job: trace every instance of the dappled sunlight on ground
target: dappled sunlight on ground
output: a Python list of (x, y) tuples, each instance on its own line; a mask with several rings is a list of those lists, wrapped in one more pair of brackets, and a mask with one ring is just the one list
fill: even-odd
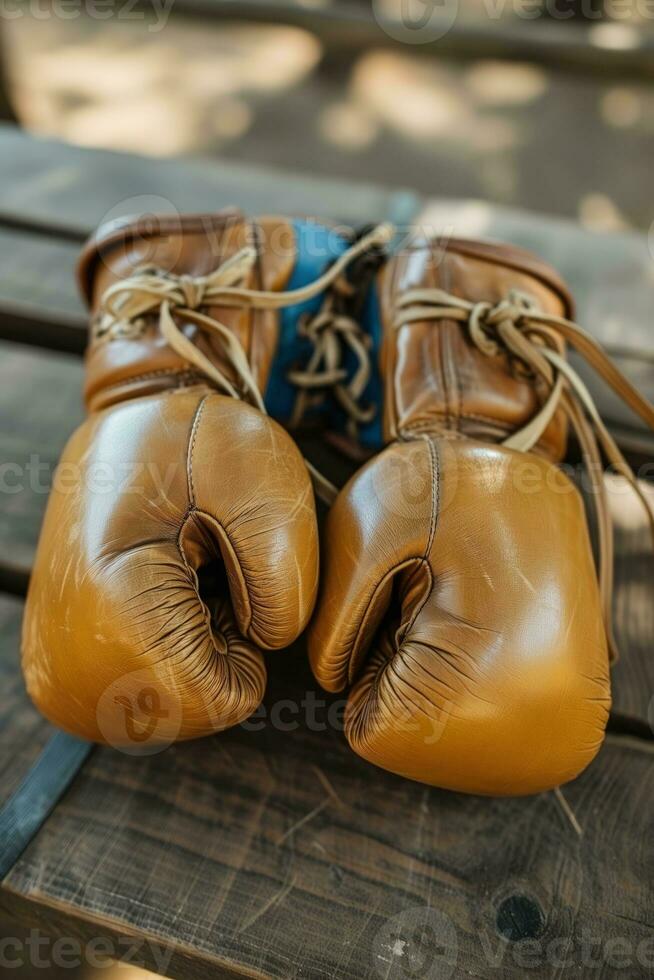
[(549, 83), (547, 72), (541, 67), (528, 64), (491, 61), (479, 61), (466, 72), (465, 84), (480, 105), (505, 106), (524, 105), (532, 103), (546, 95)]
[(465, 97), (455, 87), (446, 85), (445, 71), (434, 64), (392, 52), (373, 52), (362, 57), (354, 70), (351, 89), (353, 98), (366, 106), (386, 124), (405, 136), (427, 139), (448, 134), (465, 107)]
[(594, 25), (590, 30), (590, 42), (600, 49), (627, 50), (637, 49), (640, 42), (639, 32), (637, 27), (625, 24), (612, 22)]
[(369, 108), (358, 104), (355, 100), (332, 103), (323, 109), (320, 118), (320, 133), (326, 141), (346, 151), (355, 152), (374, 144), (380, 130), (379, 123), (374, 114)]
[(252, 123), (252, 110), (243, 96), (260, 92), (270, 100), (301, 81), (315, 66), (321, 54), (320, 44), (307, 32), (287, 27), (234, 26), (227, 31), (205, 30), (201, 25), (178, 25), (155, 34), (116, 22), (107, 23), (100, 32), (92, 21), (65, 24), (52, 20), (36, 26), (24, 20), (14, 26), (9, 60), (15, 81), (17, 109), (29, 126), (45, 134), (61, 136), (72, 142), (157, 155), (169, 155), (215, 147), (216, 142), (239, 138)]
[[(13, 94), (20, 117), (30, 129), (77, 143), (160, 156), (197, 153), (231, 160), (411, 187), (428, 195), (467, 197), (576, 217), (592, 229), (648, 228), (654, 217), (651, 189), (651, 163), (654, 138), (654, 88), (650, 83), (498, 60), (457, 61), (421, 56), (418, 44), (323, 58), (322, 46), (309, 32), (291, 27), (208, 23), (178, 19), (173, 14), (164, 29), (153, 32), (142, 22), (18, 18), (5, 24)], [(632, 24), (597, 24), (592, 33), (597, 45), (627, 45)], [(324, 0), (304, 0), (306, 5), (317, 6)]]
[(624, 230), (628, 227), (628, 223), (620, 213), (618, 208), (608, 195), (596, 193), (582, 195), (579, 203), (578, 216), (581, 223), (590, 230), (603, 231), (619, 231)]

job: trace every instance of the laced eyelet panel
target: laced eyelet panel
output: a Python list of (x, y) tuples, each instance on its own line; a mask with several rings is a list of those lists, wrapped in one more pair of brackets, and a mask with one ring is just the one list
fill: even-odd
[(602, 452), (618, 473), (629, 482), (645, 508), (654, 541), (654, 508), (642, 491), (632, 470), (602, 420), (591, 394), (579, 375), (553, 345), (551, 332), (556, 332), (576, 350), (625, 403), (654, 429), (654, 408), (634, 387), (612, 362), (595, 339), (579, 325), (567, 319), (541, 311), (530, 296), (516, 290), (494, 305), (488, 302), (472, 302), (437, 288), (416, 288), (401, 294), (394, 311), (393, 324), (396, 330), (415, 322), (447, 320), (460, 322), (472, 342), (482, 354), (491, 358), (505, 352), (524, 365), (528, 376), (544, 380), (549, 394), (540, 410), (523, 426), (502, 442), (504, 446), (526, 453), (534, 447), (558, 410), (564, 410), (578, 438), (589, 477), (598, 520), (599, 567), (598, 572), (604, 620), (612, 661), (617, 660), (618, 653), (612, 627), (613, 529), (601, 468)]
[[(357, 402), (365, 387), (370, 374), (370, 364), (362, 330), (354, 320), (335, 313), (331, 289), (341, 278), (346, 267), (358, 257), (389, 242), (394, 231), (391, 225), (381, 224), (360, 239), (342, 254), (322, 276), (299, 289), (277, 292), (247, 288), (243, 284), (252, 271), (257, 258), (256, 250), (247, 246), (222, 263), (211, 274), (200, 276), (180, 275), (145, 266), (109, 287), (102, 296), (94, 333), (96, 341), (138, 337), (145, 327), (146, 317), (158, 314), (158, 329), (170, 347), (183, 359), (198, 369), (223, 394), (247, 401), (266, 414), (266, 409), (244, 349), (238, 339), (226, 325), (202, 310), (219, 307), (265, 310), (277, 310), (306, 301), (330, 289), (314, 329), (305, 324), (306, 335), (314, 340), (314, 352), (305, 370), (297, 372), (299, 392), (293, 418), (297, 423), (306, 408), (308, 391), (320, 387), (333, 386), (337, 398), (354, 424), (369, 417), (369, 410), (360, 408)], [(175, 316), (220, 339), (224, 357), (237, 380), (235, 385), (223, 370), (189, 339), (178, 324)], [(338, 490), (306, 460), (317, 495), (330, 505)], [(343, 361), (342, 342), (355, 353), (359, 364), (351, 381), (347, 382)]]

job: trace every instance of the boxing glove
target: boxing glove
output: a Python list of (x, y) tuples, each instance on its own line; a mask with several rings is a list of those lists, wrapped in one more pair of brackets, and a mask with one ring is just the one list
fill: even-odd
[[(565, 340), (571, 341), (649, 424), (654, 424), (654, 411), (606, 360), (593, 340), (572, 322), (572, 302), (557, 274), (529, 254), (508, 246), (451, 240), (447, 245), (417, 238), (379, 272), (368, 307), (379, 319), (366, 328), (382, 339), (377, 351), (383, 388), (383, 430), (386, 447), (348, 482), (332, 507), (325, 527), (319, 600), (308, 634), (309, 657), (317, 680), (329, 691), (349, 690), (344, 729), (353, 751), (382, 768), (435, 786), (478, 794), (529, 794), (553, 788), (575, 777), (593, 759), (601, 744), (610, 707), (610, 532), (598, 463), (600, 447), (627, 478), (634, 479), (598, 417), (586, 389), (566, 361)], [(568, 426), (573, 427), (592, 473), (600, 534), (600, 589), (598, 583), (581, 495), (559, 465), (565, 454)]]
[[(263, 393), (269, 388), (279, 416), (293, 408), (285, 374), (297, 352), (294, 347), (298, 318), (318, 312), (332, 280), (319, 277), (330, 269), (335, 277), (348, 262), (348, 241), (315, 223), (271, 218), (250, 222), (234, 211), (215, 215), (142, 219), (105, 228), (85, 248), (78, 271), (91, 313), (91, 333), (86, 362), (85, 400), (89, 416), (65, 447), (48, 504), (26, 602), (22, 640), (23, 672), (32, 700), (51, 721), (74, 735), (140, 751), (221, 730), (249, 716), (261, 700), (267, 676), (262, 651), (287, 647), (302, 631), (312, 610), (317, 589), (318, 559), (315, 505), (307, 468), (291, 437), (266, 412)], [(365, 243), (350, 250), (354, 257), (367, 248)]]

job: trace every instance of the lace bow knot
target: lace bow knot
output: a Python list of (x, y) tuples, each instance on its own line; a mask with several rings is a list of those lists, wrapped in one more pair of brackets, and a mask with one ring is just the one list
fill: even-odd
[(612, 591), (613, 531), (605, 485), (602, 474), (602, 453), (619, 474), (627, 480), (643, 504), (654, 541), (654, 508), (602, 419), (592, 396), (581, 377), (560, 352), (555, 340), (556, 334), (572, 346), (631, 409), (654, 429), (654, 408), (608, 358), (597, 341), (577, 324), (565, 318), (542, 311), (530, 296), (514, 289), (495, 305), (485, 301), (472, 302), (437, 288), (419, 288), (405, 291), (398, 299), (393, 323), (396, 331), (418, 322), (449, 320), (458, 321), (466, 328), (472, 343), (486, 356), (495, 356), (503, 352), (517, 358), (533, 381), (541, 380), (547, 393), (544, 402), (529, 420), (503, 441), (503, 446), (526, 453), (535, 447), (558, 410), (563, 410), (576, 434), (590, 480), (598, 523), (599, 565), (598, 574), (605, 626), (612, 660), (616, 660), (618, 655), (612, 627)]

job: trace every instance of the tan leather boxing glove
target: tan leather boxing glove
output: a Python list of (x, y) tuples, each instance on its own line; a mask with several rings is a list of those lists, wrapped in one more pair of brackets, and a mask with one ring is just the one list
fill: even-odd
[(318, 681), (329, 691), (349, 690), (344, 730), (352, 748), (365, 759), (404, 776), (449, 789), (482, 794), (528, 794), (555, 787), (575, 777), (593, 759), (602, 742), (609, 711), (610, 535), (601, 477), (595, 468), (594, 495), (599, 516), (602, 589), (598, 586), (581, 495), (558, 465), (565, 455), (568, 424), (574, 427), (589, 465), (599, 461), (598, 440), (618, 469), (631, 478), (629, 469), (594, 413), (586, 390), (566, 362), (564, 338), (574, 342), (642, 417), (654, 425), (654, 411), (604, 359), (596, 344), (567, 319), (572, 315), (569, 293), (553, 271), (528, 254), (512, 247), (454, 240), (446, 245), (417, 239), (387, 264), (376, 280), (376, 298), (366, 309), (379, 311), (379, 322), (366, 324), (368, 332), (382, 336), (379, 359), (383, 388), (383, 429), (387, 447), (361, 469), (342, 490), (330, 512), (325, 532), (319, 601), (309, 632), (309, 658)]
[(51, 721), (73, 734), (127, 748), (143, 749), (220, 730), (249, 717), (261, 700), (267, 676), (262, 651), (286, 647), (303, 631), (312, 610), (317, 589), (318, 553), (314, 498), (306, 465), (290, 436), (264, 412), (263, 396), (271, 376), (292, 361), (296, 318), (320, 301), (320, 276), (349, 246), (338, 240), (307, 247), (308, 224), (269, 218), (250, 223), (236, 212), (152, 219), (105, 228), (88, 245), (80, 264), (80, 280), (92, 313), (85, 396), (89, 416), (65, 448), (47, 510), (26, 604), (22, 643), (24, 675), (33, 701)]

